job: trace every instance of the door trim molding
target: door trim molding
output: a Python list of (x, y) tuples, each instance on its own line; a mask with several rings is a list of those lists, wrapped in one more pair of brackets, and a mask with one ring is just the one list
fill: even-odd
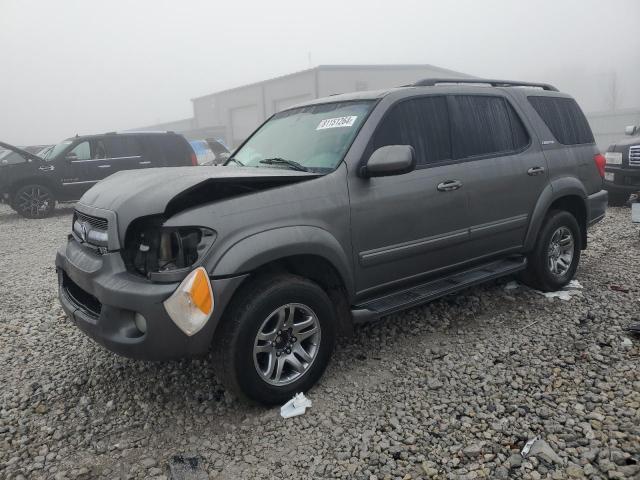
[(472, 240), (504, 232), (526, 227), (529, 216), (528, 214), (521, 214), (511, 217), (510, 217), (496, 221), (475, 225), (470, 228), (470, 240)]
[(359, 261), (361, 266), (368, 267), (391, 261), (393, 261), (449, 246), (467, 241), (469, 237), (469, 229), (465, 229), (457, 230), (443, 234), (432, 236), (379, 248), (366, 251), (359, 253)]

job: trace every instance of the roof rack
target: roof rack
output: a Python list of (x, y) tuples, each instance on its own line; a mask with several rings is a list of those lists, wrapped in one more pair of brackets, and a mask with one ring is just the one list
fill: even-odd
[(496, 87), (534, 87), (549, 91), (559, 91), (555, 86), (549, 84), (501, 80), (476, 78), (430, 78), (420, 80), (414, 83), (412, 86), (434, 86), (440, 84), (487, 84)]

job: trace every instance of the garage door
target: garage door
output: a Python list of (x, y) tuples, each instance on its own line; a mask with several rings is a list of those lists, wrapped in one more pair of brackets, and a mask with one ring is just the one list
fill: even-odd
[(260, 119), (257, 105), (249, 105), (251, 106), (239, 107), (231, 110), (232, 143), (235, 148), (254, 131), (260, 123)]

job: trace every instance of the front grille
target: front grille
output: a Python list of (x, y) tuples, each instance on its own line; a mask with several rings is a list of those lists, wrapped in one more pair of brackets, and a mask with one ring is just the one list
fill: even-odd
[(85, 214), (76, 210), (75, 211), (75, 218), (81, 222), (89, 224), (92, 227), (98, 230), (106, 231), (108, 228), (108, 223), (107, 219), (105, 219)]
[(633, 166), (640, 167), (640, 145), (634, 145), (636, 146), (631, 146), (629, 149), (629, 166)]
[(100, 314), (102, 305), (98, 299), (84, 290), (79, 286), (63, 271), (62, 274), (62, 288), (67, 297), (75, 306), (94, 318), (98, 318)]
[(94, 247), (105, 248), (108, 246), (108, 220), (98, 217), (85, 214), (76, 210), (73, 217), (72, 229), (77, 239), (84, 243)]

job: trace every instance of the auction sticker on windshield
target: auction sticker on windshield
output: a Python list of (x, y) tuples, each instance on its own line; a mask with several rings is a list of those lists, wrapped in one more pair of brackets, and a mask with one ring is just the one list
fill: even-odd
[(340, 117), (325, 119), (320, 122), (315, 130), (327, 129), (331, 128), (352, 127), (358, 116), (343, 116), (345, 117)]

